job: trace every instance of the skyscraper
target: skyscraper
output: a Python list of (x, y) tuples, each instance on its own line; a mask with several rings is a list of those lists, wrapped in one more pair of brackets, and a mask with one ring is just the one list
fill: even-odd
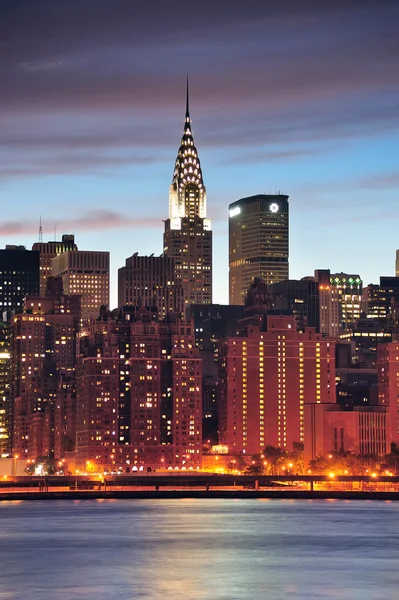
[(248, 289), (254, 278), (262, 278), (268, 286), (288, 279), (289, 275), (288, 259), (289, 255), (289, 209), (288, 196), (280, 194), (276, 195), (260, 195), (244, 198), (229, 205), (229, 298), (230, 304), (243, 304)]
[(109, 252), (77, 251), (68, 251), (58, 255), (52, 259), (52, 265), (53, 275), (62, 277), (63, 288), (66, 294), (71, 295), (79, 295), (82, 297), (81, 302), (81, 320), (84, 325), (89, 319), (99, 317), (100, 307), (109, 305)]
[(169, 257), (162, 255), (158, 257), (154, 256), (140, 256), (136, 253), (126, 259), (126, 265), (118, 270), (118, 307), (130, 306), (156, 308), (161, 319), (171, 312), (182, 314), (184, 309), (184, 300), (182, 287), (178, 281), (174, 282), (175, 276), (174, 260)]
[(183, 135), (175, 164), (172, 183), (169, 192), (169, 218), (165, 221), (164, 244), (164, 254), (175, 259), (175, 274), (176, 280), (181, 282), (184, 293), (185, 304), (212, 304), (212, 239), (211, 222), (206, 216), (206, 189), (203, 181), (201, 168), (191, 129), (191, 121), (189, 111), (188, 83), (187, 85), (186, 111)]
[(47, 278), (52, 275), (52, 259), (62, 253), (68, 251), (77, 251), (78, 249), (77, 245), (75, 244), (74, 235), (62, 235), (62, 241), (37, 242), (32, 245), (32, 250), (40, 252), (40, 295), (44, 296), (46, 293), (47, 287)]

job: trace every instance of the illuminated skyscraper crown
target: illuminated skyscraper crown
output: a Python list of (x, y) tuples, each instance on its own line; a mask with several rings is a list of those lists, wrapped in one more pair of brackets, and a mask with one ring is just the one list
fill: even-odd
[(169, 194), (169, 216), (172, 220), (174, 218), (191, 217), (198, 216), (202, 218), (206, 218), (206, 189), (203, 182), (202, 173), (198, 153), (194, 143), (191, 127), (191, 121), (189, 111), (189, 102), (188, 79), (187, 80), (186, 105), (186, 111), (183, 135), (175, 164), (172, 182)]

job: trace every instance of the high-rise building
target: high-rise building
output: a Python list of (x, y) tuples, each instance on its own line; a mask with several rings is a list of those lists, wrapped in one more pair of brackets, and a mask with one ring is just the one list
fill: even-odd
[(335, 403), (335, 345), (333, 340), (323, 337), (312, 328), (306, 328), (303, 333), (297, 332), (294, 316), (267, 316), (267, 331), (262, 331), (259, 326), (249, 326), (244, 334), (239, 337), (227, 338), (221, 348), (222, 360), (220, 376), (219, 442), (228, 446), (230, 454), (257, 454), (263, 451), (266, 444), (291, 450), (294, 442), (304, 442), (305, 425), (304, 412), (306, 403)]
[(187, 319), (193, 322), (195, 339), (202, 362), (202, 390), (203, 394), (202, 405), (203, 427), (203, 440), (212, 440), (216, 445), (218, 437), (218, 421), (217, 392), (219, 376), (219, 355), (220, 341), (225, 338), (237, 335), (240, 328), (239, 322), (245, 316), (244, 306), (224, 305), (215, 304), (205, 305), (198, 305), (194, 304), (187, 307), (186, 312)]
[(337, 274), (330, 274), (330, 288), (333, 304), (338, 303), (338, 332), (346, 331), (352, 323), (356, 322), (360, 317), (362, 309), (362, 280), (358, 274), (335, 273)]
[(367, 314), (367, 319), (377, 320), (380, 324), (393, 333), (399, 333), (399, 277), (380, 277), (380, 284), (369, 284), (363, 291), (363, 309)]
[(392, 341), (392, 333), (384, 327), (380, 320), (374, 319), (367, 319), (363, 313), (362, 317), (348, 327), (346, 331), (342, 332), (339, 336), (340, 340), (350, 341), (352, 353), (351, 362), (357, 369), (367, 368), (372, 369), (377, 369), (377, 349), (380, 344), (388, 343)]
[(399, 345), (398, 341), (379, 345), (377, 351), (378, 379), (378, 401), (379, 405), (386, 406), (390, 415), (391, 429), (389, 441), (399, 445)]
[(314, 277), (306, 278), (314, 281), (318, 283), (319, 306), (319, 328), (320, 332), (328, 336), (337, 337), (340, 333), (345, 331), (360, 318), (362, 307), (362, 281), (359, 275), (342, 273), (331, 274), (329, 269), (322, 269), (314, 271)]
[(212, 240), (211, 221), (207, 218), (206, 189), (203, 180), (199, 157), (194, 142), (189, 111), (188, 88), (187, 86), (186, 112), (183, 135), (175, 164), (172, 183), (169, 192), (169, 217), (165, 220), (164, 243), (164, 253), (175, 260), (175, 272), (176, 280), (180, 282), (184, 292), (185, 304), (212, 304)]
[(330, 269), (320, 269), (314, 271), (314, 281), (318, 284), (319, 306), (319, 319), (320, 317), (319, 331), (325, 335), (334, 337), (338, 336), (340, 329), (340, 308), (337, 291), (331, 284), (330, 277)]
[(176, 313), (182, 315), (184, 308), (184, 296), (182, 287), (179, 281), (175, 279), (174, 260), (168, 256), (162, 255), (158, 257), (154, 256), (140, 256), (136, 253), (126, 259), (126, 265), (118, 270), (118, 307), (131, 305), (135, 307), (142, 307), (152, 309), (157, 309), (160, 319), (165, 318), (168, 313)]
[(109, 252), (83, 251), (66, 251), (52, 259), (52, 265), (53, 275), (61, 277), (65, 294), (70, 295), (81, 295), (81, 319), (83, 324), (87, 323), (90, 319), (99, 317), (100, 307), (109, 305)]
[(46, 294), (47, 278), (52, 276), (52, 259), (62, 253), (68, 251), (77, 251), (78, 249), (77, 245), (75, 244), (74, 235), (66, 234), (62, 236), (62, 241), (37, 242), (32, 245), (32, 250), (40, 252), (40, 295), (43, 296)]
[(11, 456), (12, 446), (12, 364), (11, 357), (12, 347), (10, 323), (6, 321), (0, 321), (0, 458), (5, 458)]
[(119, 358), (115, 356), (89, 356), (79, 355), (77, 364), (76, 417), (76, 442), (77, 464), (82, 467), (89, 465), (91, 460), (97, 465), (110, 466), (107, 470), (111, 471), (115, 456), (115, 452), (118, 441), (117, 433), (118, 429), (119, 371)]
[(60, 376), (58, 383), (58, 390), (54, 410), (54, 459), (63, 459), (67, 453), (75, 450), (76, 432), (76, 380), (75, 375), (71, 376)]
[(78, 358), (76, 402), (77, 406), (76, 429), (77, 449), (76, 458), (79, 469), (84, 469), (88, 461), (96, 464), (97, 468), (129, 472), (131, 468), (175, 467), (196, 468), (201, 466), (202, 452), (201, 402), (202, 396), (202, 374), (201, 361), (192, 333), (192, 324), (182, 321), (175, 316), (160, 321), (149, 311), (142, 309), (134, 313), (121, 312), (117, 320), (111, 313), (103, 313), (98, 321), (91, 323), (91, 329), (82, 346), (82, 353)]
[(289, 209), (288, 196), (280, 194), (276, 195), (260, 195), (243, 198), (229, 205), (229, 297), (230, 304), (243, 304), (248, 289), (254, 278), (261, 278), (268, 285), (289, 279)]
[(44, 370), (44, 364), (46, 352), (46, 317), (42, 315), (18, 314), (13, 319), (13, 454), (30, 458), (36, 458), (36, 454), (32, 457), (28, 455), (30, 440), (31, 414), (44, 410), (47, 404), (46, 399), (43, 398), (41, 381)]
[(35, 251), (29, 251), (23, 246), (6, 246), (6, 248), (0, 250), (0, 314), (6, 311), (21, 311), (23, 307), (23, 302), (26, 294), (39, 294), (39, 252)]
[(76, 341), (79, 322), (80, 297), (64, 295), (60, 278), (48, 278), (48, 287), (46, 296), (26, 296), (25, 301), (25, 312), (14, 316), (12, 323), (13, 339), (13, 351), (12, 355), (14, 407), (13, 424), (13, 453), (33, 459), (43, 454), (54, 455), (54, 413), (61, 377), (73, 378), (76, 359)]

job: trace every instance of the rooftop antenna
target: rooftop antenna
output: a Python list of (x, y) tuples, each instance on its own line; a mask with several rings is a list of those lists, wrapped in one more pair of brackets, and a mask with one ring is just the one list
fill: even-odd
[(186, 117), (189, 117), (189, 85), (188, 74), (187, 72), (186, 87)]
[(41, 216), (40, 214), (39, 225), (39, 243), (43, 243), (43, 236), (42, 223)]

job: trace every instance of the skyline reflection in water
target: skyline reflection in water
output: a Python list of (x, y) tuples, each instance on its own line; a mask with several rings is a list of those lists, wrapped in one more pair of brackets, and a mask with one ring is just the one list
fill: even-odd
[(395, 600), (399, 595), (399, 520), (399, 504), (361, 501), (213, 500), (137, 500), (10, 502), (0, 503), (0, 600), (130, 600), (134, 599), (241, 600), (330, 599), (357, 600)]

